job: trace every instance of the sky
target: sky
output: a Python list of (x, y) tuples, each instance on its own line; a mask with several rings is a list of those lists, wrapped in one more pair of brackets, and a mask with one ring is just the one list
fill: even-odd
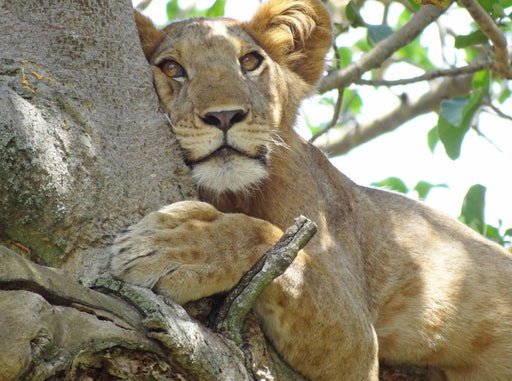
[[(493, 142), (478, 137), (474, 131), (470, 131), (465, 137), (460, 158), (454, 161), (447, 157), (441, 144), (431, 153), (427, 144), (427, 132), (437, 124), (437, 116), (432, 113), (415, 118), (395, 131), (378, 138), (354, 149), (345, 155), (332, 159), (333, 164), (354, 181), (362, 185), (369, 185), (373, 182), (392, 176), (400, 177), (411, 189), (420, 179), (434, 184), (445, 183), (449, 188), (436, 188), (428, 195), (426, 203), (454, 217), (459, 216), (463, 198), (470, 186), (479, 183), (487, 187), (486, 198), (486, 223), (498, 226), (498, 219), (502, 219), (504, 228), (512, 228), (512, 122), (483, 113), (479, 123), (480, 131)], [(360, 117), (362, 121), (368, 121), (385, 114), (398, 105), (399, 100), (396, 95), (405, 92), (414, 99), (414, 94), (422, 94), (428, 87), (424, 82), (413, 86), (393, 87), (391, 91), (384, 89), (375, 89), (369, 86), (354, 87), (364, 100)], [(247, 21), (259, 4), (257, 0), (231, 1), (226, 3), (226, 16)], [(327, 122), (332, 116), (332, 111), (317, 106), (318, 96), (303, 104), (302, 111), (313, 124)], [(157, 25), (166, 23), (165, 7), (167, 0), (153, 0), (151, 7), (145, 12)], [(464, 10), (460, 10), (456, 16), (458, 21), (455, 32), (459, 34), (467, 33), (470, 20), (465, 18)], [(418, 75), (406, 66), (396, 68), (397, 73), (389, 73), (390, 77), (400, 78)], [(379, 24), (380, 20), (372, 19), (372, 15), (381, 15), (380, 10), (364, 9), (361, 14), (367, 23)], [(299, 119), (297, 128), (307, 139), (308, 135), (303, 120)], [(502, 107), (502, 111), (512, 114), (512, 100), (510, 99)], [(214, 0), (200, 0), (198, 6), (210, 7)], [(430, 51), (434, 61), (442, 56), (440, 52)], [(438, 34), (432, 30), (425, 38), (437, 38)], [(456, 49), (448, 50), (444, 54), (453, 54), (453, 60), (457, 53)], [(340, 45), (350, 46), (353, 41), (343, 41)], [(186, 6), (190, 1), (180, 0), (180, 6)], [(440, 44), (435, 42), (427, 45), (433, 49)], [(359, 32), (364, 33), (363, 27)]]

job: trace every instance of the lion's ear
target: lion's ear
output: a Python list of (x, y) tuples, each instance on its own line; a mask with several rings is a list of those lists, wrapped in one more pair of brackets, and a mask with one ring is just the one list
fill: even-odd
[(151, 20), (139, 12), (134, 10), (136, 24), (139, 34), (141, 43), (145, 57), (149, 60), (149, 59), (155, 50), (160, 44), (165, 35), (162, 31), (157, 30)]
[(324, 59), (332, 41), (332, 26), (328, 12), (318, 0), (271, 0), (258, 8), (253, 18), (245, 24), (246, 29), (251, 36), (270, 54), (272, 58), (296, 72), (310, 84), (316, 84), (324, 68)]

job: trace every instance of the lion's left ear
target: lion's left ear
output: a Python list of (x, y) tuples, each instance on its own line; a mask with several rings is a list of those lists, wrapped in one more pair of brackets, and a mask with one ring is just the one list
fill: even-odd
[(280, 0), (271, 0), (258, 8), (253, 18), (244, 25), (247, 31), (270, 55), (274, 59), (281, 64), (286, 66), (301, 76), (307, 83), (314, 85), (318, 80), (324, 68), (324, 59), (332, 41), (332, 24), (328, 13), (324, 6), (318, 0), (290, 0), (286, 1)]
[(148, 61), (155, 50), (164, 38), (165, 34), (161, 31), (156, 29), (154, 25), (151, 20), (136, 10), (134, 10), (134, 14), (137, 28), (139, 33), (140, 39), (144, 54), (148, 60)]

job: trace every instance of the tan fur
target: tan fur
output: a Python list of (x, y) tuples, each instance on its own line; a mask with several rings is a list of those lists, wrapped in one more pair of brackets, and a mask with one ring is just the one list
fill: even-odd
[[(378, 362), (430, 365), (442, 369), (449, 380), (512, 380), (512, 257), (507, 251), (454, 220), (422, 204), (394, 193), (358, 186), (336, 170), (318, 150), (301, 139), (292, 129), (298, 106), (321, 74), (324, 56), (330, 45), (330, 21), (322, 5), (316, 0), (285, 1), (273, 0), (263, 5), (248, 24), (226, 19), (193, 19), (172, 24), (159, 33), (145, 21), (140, 29), (144, 50), (154, 71), (155, 83), (163, 108), (168, 112), (185, 159), (193, 171), (202, 198), (210, 203), (188, 202), (174, 204), (147, 216), (115, 241), (112, 272), (121, 279), (149, 287), (182, 303), (231, 288), (295, 218), (302, 213), (318, 223), (318, 233), (283, 275), (274, 281), (256, 302), (255, 309), (271, 342), (290, 364), (312, 380), (378, 380)], [(211, 124), (206, 114), (242, 110), (245, 116), (223, 130)], [(254, 51), (264, 58), (259, 68), (244, 74), (238, 60)], [(158, 65), (169, 59), (179, 63), (188, 75), (169, 79)]]

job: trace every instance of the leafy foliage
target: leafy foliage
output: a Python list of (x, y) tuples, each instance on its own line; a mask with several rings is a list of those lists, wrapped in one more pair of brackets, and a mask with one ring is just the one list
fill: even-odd
[(448, 188), (447, 184), (432, 184), (428, 182), (424, 181), (419, 181), (412, 189), (408, 188), (404, 181), (397, 177), (389, 177), (377, 182), (374, 182), (370, 185), (395, 191), (400, 193), (407, 194), (413, 191), (416, 192), (419, 199), (424, 200), (426, 199), (430, 191), (434, 188)]
[(501, 233), (502, 228), (501, 224), (497, 227), (485, 223), (484, 211), (485, 209), (485, 198), (486, 188), (480, 184), (476, 184), (471, 186), (466, 195), (463, 202), (460, 215), (459, 220), (490, 239), (498, 243), (503, 245), (512, 243), (512, 227)]

